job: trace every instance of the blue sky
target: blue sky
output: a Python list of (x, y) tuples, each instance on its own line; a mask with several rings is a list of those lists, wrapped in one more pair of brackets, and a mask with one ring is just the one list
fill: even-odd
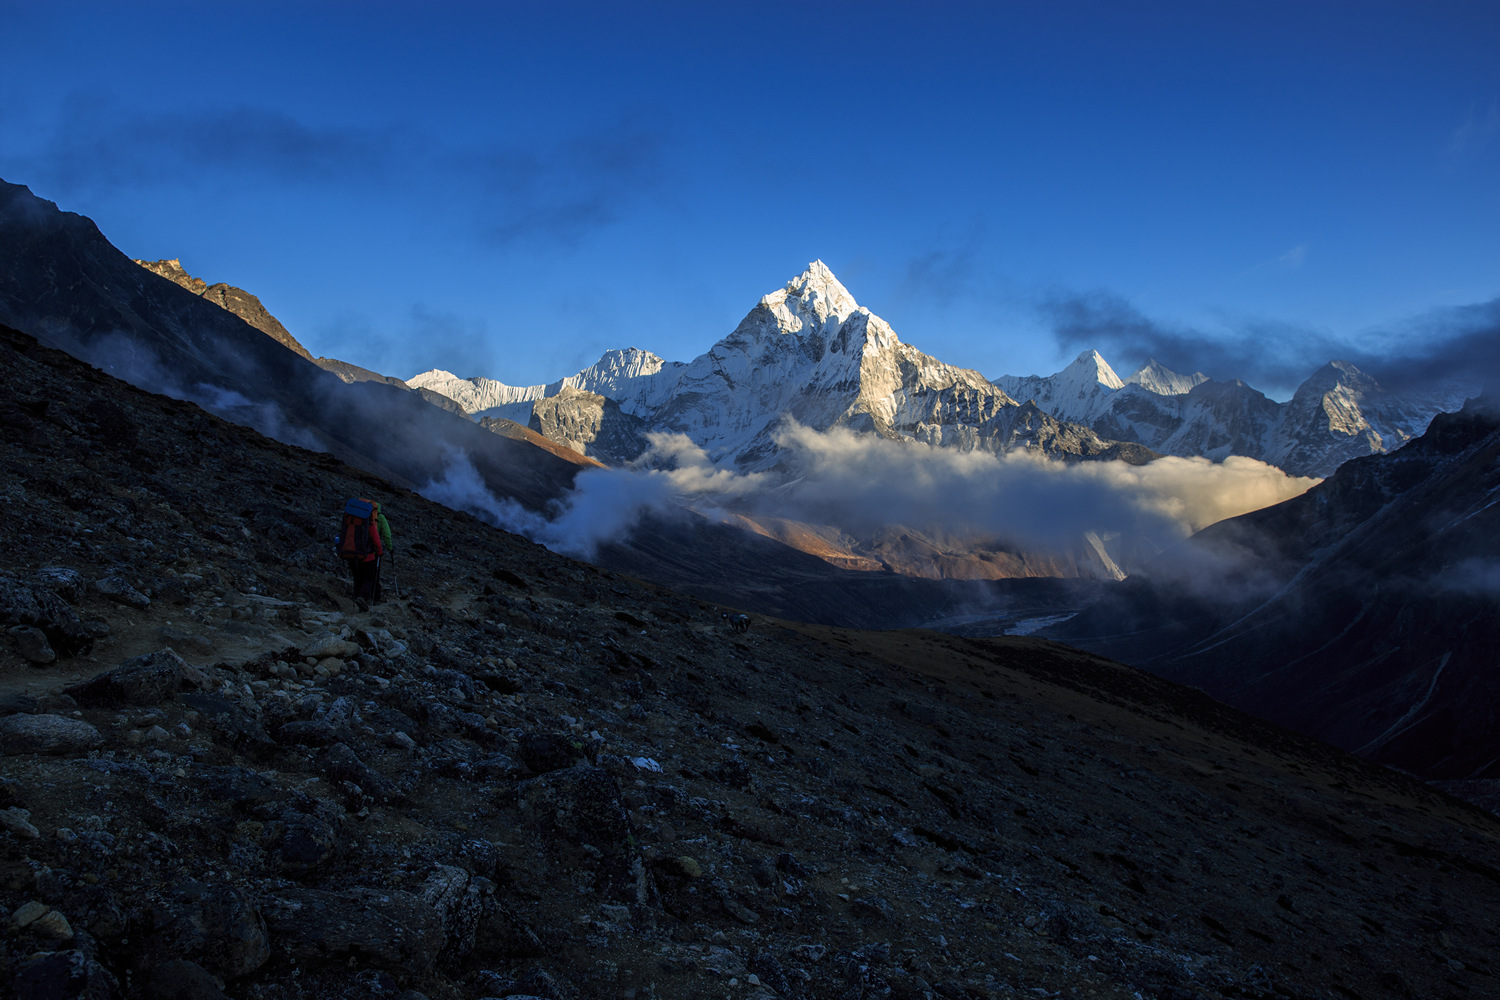
[(1098, 346), (1124, 374), (1152, 352), (1173, 367), (1246, 380), (1279, 395), (1330, 356), (1420, 355), (1429, 341), (1494, 321), (1500, 270), (1500, 3), (813, 3), (35, 4), (7, 0), (0, 44), (0, 176), (92, 218), (131, 257), (179, 257), (192, 274), (252, 290), (311, 351), (405, 377), (432, 366), (525, 384), (572, 373), (609, 348), (633, 345), (686, 361), (729, 332), (757, 300), (819, 257), (909, 344), (991, 376), (1052, 372), (1084, 347)]

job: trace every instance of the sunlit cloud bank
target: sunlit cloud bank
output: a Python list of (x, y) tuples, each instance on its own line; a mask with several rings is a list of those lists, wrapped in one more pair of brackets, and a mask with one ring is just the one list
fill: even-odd
[(490, 494), (465, 455), (453, 454), (444, 476), (421, 489), (426, 497), (473, 513), (561, 552), (592, 559), (601, 543), (622, 539), (648, 514), (668, 515), (690, 509), (706, 514), (737, 511), (837, 526), (858, 533), (896, 524), (956, 536), (995, 538), (1041, 547), (1073, 545), (1086, 534), (1123, 535), (1163, 547), (1211, 523), (1296, 496), (1318, 481), (1291, 476), (1254, 459), (1232, 457), (1219, 464), (1202, 458), (1165, 457), (1142, 467), (1119, 462), (1062, 463), (1026, 453), (961, 452), (908, 441), (893, 441), (840, 429), (823, 432), (788, 422), (776, 437), (786, 456), (787, 474), (742, 474), (716, 467), (706, 453), (683, 435), (653, 435), (651, 449), (629, 469), (589, 469), (578, 474), (573, 491), (545, 517)]

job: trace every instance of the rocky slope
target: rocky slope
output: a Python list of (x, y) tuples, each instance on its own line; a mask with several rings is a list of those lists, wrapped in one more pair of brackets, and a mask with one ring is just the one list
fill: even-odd
[(1457, 409), (1474, 386), (1457, 381), (1399, 391), (1388, 390), (1349, 362), (1333, 361), (1310, 376), (1286, 403), (1277, 403), (1239, 380), (1213, 381), (1198, 373), (1183, 377), (1153, 361), (1123, 381), (1097, 351), (1086, 351), (1064, 370), (1050, 376), (1001, 376), (994, 383), (1017, 400), (1031, 401), (1056, 419), (1084, 424), (1106, 438), (1134, 442), (1162, 454), (1220, 459), (1240, 454), (1273, 464), (1296, 476), (1325, 477), (1348, 459), (1392, 451), (1421, 434), (1437, 413)]
[[(1188, 998), (1477, 997), (1492, 992), (1500, 959), (1490, 920), (1500, 902), (1500, 821), (1403, 776), (1221, 707), (1198, 693), (1042, 640), (970, 640), (924, 632), (865, 633), (762, 619), (733, 635), (715, 607), (558, 557), (324, 455), (277, 443), (178, 400), (144, 393), (9, 331), (0, 342), (0, 452), (6, 515), (0, 522), (0, 761), (0, 983), (12, 997), (377, 998), (914, 998), (954, 1000), (1048, 996)], [(383, 500), (399, 545), (387, 602), (357, 611), (327, 551), (333, 515), (350, 494)]]
[(1203, 689), (1237, 706), (1370, 757), (1435, 778), (1500, 780), (1500, 730), (1491, 707), (1500, 699), (1500, 682), (1493, 669), (1500, 624), (1494, 612), (1500, 533), (1500, 420), (1489, 405), (1471, 402), (1461, 413), (1438, 415), (1425, 435), (1392, 454), (1352, 460), (1319, 486), (1286, 503), (1212, 525), (1140, 576), (1108, 592), (1098, 603), (1051, 634)]
[(137, 264), (220, 306), (306, 359), (314, 360), (311, 355), (264, 306), (258, 297), (242, 289), (223, 283), (209, 284), (205, 281), (188, 274), (182, 266), (179, 258), (155, 261), (135, 260)]

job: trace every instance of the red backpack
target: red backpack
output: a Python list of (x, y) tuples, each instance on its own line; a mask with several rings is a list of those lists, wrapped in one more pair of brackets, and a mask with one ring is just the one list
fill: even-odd
[(337, 541), (336, 552), (340, 558), (352, 561), (363, 561), (375, 551), (371, 536), (371, 521), (373, 517), (374, 507), (370, 501), (361, 498), (349, 500), (343, 512), (342, 525)]

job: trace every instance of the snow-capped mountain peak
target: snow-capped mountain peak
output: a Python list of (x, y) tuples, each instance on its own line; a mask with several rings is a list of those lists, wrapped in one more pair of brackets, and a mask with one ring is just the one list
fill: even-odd
[(1112, 390), (1123, 388), (1124, 383), (1113, 369), (1097, 350), (1089, 350), (1082, 353), (1060, 373), (1063, 379), (1077, 383), (1081, 388), (1096, 383)]
[(1182, 375), (1167, 368), (1152, 358), (1141, 368), (1123, 380), (1128, 384), (1135, 384), (1154, 393), (1165, 396), (1185, 395), (1197, 385), (1207, 381), (1209, 377), (1198, 371), (1190, 375)]
[(1051, 376), (1001, 376), (992, 382), (1017, 401), (1035, 401), (1038, 407), (1062, 420), (1086, 423), (1109, 406), (1108, 399), (1125, 385), (1116, 372), (1095, 349), (1083, 352), (1061, 371)]
[(784, 287), (762, 297), (759, 304), (775, 315), (780, 333), (803, 335), (829, 335), (862, 308), (826, 265), (820, 260), (815, 260), (799, 275), (788, 282)]

